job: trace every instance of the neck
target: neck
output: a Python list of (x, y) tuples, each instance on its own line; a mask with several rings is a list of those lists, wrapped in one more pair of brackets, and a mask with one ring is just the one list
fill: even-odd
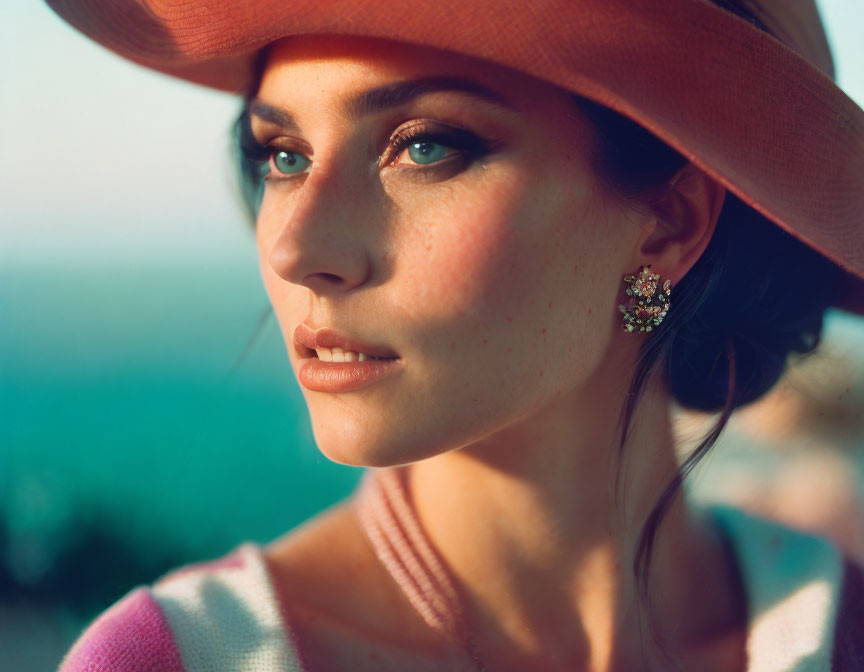
[[(410, 465), (409, 494), (421, 525), (465, 594), (467, 616), (489, 669), (513, 669), (525, 664), (593, 670), (641, 669), (644, 646), (651, 646), (647, 628), (640, 634), (639, 605), (632, 568), (639, 533), (652, 506), (677, 469), (667, 396), (657, 385), (650, 385), (638, 406), (623, 452), (620, 490), (625, 497), (616, 504), (614, 487), (620, 401), (624, 396), (612, 375), (584, 386), (589, 392), (559, 397), (554, 404), (476, 443)], [(656, 618), (666, 630), (677, 632), (682, 644), (698, 639), (729, 614), (729, 598), (719, 598), (720, 611), (696, 618), (692, 596), (706, 600), (706, 576), (723, 576), (718, 542), (703, 521), (694, 518), (679, 495), (668, 512), (654, 546), (650, 586)]]

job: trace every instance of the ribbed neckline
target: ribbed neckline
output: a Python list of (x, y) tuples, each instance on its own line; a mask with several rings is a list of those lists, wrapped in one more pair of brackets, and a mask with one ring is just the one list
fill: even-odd
[[(842, 576), (842, 554), (829, 540), (801, 532), (726, 504), (704, 503), (694, 505), (695, 511), (708, 515), (733, 551), (744, 586), (748, 611), (748, 631), (747, 640), (748, 672), (773, 672), (780, 669), (792, 669), (796, 672), (823, 672), (830, 667)], [(429, 626), (441, 635), (463, 639), (467, 654), (476, 662), (477, 658), (472, 638), (459, 637), (465, 630), (459, 594), (443, 561), (432, 546), (412, 508), (408, 491), (407, 466), (382, 469), (367, 469), (352, 499), (364, 531), (382, 563)]]

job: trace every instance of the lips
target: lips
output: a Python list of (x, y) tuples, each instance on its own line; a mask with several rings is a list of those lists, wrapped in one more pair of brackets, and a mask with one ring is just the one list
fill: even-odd
[(331, 329), (325, 328), (314, 330), (304, 323), (299, 323), (294, 332), (295, 350), (300, 358), (314, 357), (316, 348), (340, 348), (347, 351), (352, 351), (382, 358), (398, 358), (398, 353), (385, 346), (367, 344)]

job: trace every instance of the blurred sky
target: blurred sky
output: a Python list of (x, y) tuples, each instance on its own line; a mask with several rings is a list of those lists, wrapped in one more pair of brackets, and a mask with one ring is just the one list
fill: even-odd
[(127, 62), (77, 34), (40, 1), (6, 0), (0, 4), (0, 40), (2, 76), (0, 112), (0, 209), (0, 264), (8, 266), (103, 266), (158, 263), (183, 266), (254, 263), (254, 247), (235, 198), (228, 157), (228, 129), (239, 106), (238, 98), (172, 79)]
[[(228, 128), (239, 107), (239, 99), (161, 75), (127, 62), (79, 35), (38, 0), (4, 0), (0, 5), (0, 205), (0, 265), (6, 268), (25, 267), (165, 265), (188, 267), (254, 264), (254, 248), (233, 190), (232, 168), (228, 156)], [(819, 4), (835, 55), (839, 83), (850, 96), (864, 106), (864, 0), (821, 0)]]

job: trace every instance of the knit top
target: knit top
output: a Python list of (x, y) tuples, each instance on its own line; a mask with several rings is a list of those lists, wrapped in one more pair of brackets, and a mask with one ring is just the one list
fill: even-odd
[[(310, 668), (291, 622), (290, 605), (280, 603), (260, 545), (247, 541), (218, 560), (190, 565), (174, 570), (153, 584), (134, 588), (90, 624), (64, 657), (59, 672), (224, 672), (330, 672)], [(742, 575), (748, 608), (747, 672), (843, 672), (864, 669), (864, 574), (828, 540), (804, 533), (727, 505), (709, 504), (700, 507), (712, 516), (732, 547)], [(358, 494), (368, 498), (372, 479), (366, 479)]]

